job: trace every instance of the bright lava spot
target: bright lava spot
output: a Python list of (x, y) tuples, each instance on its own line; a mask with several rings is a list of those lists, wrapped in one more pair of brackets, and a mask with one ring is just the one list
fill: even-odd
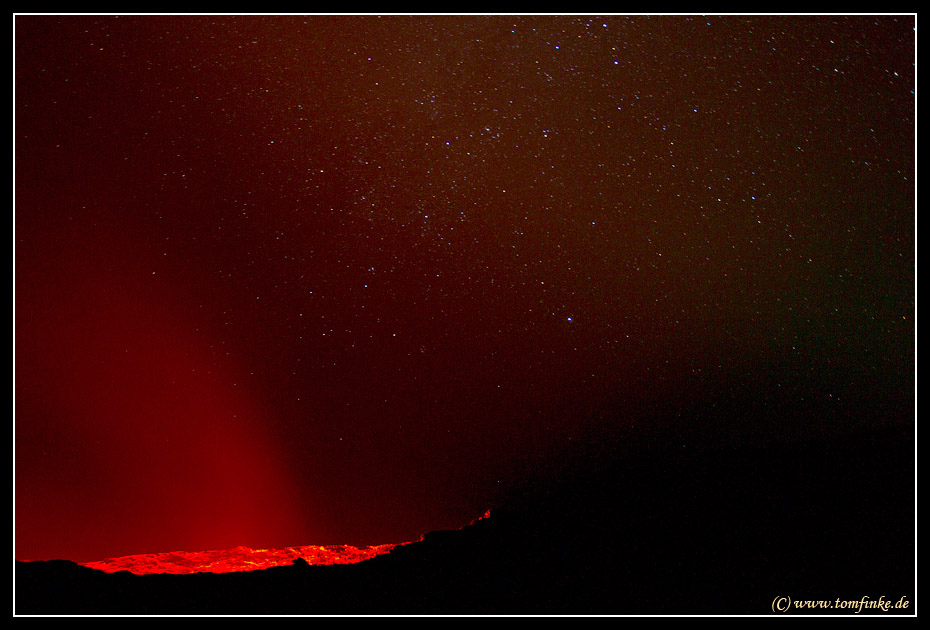
[(353, 564), (386, 553), (398, 545), (394, 543), (362, 547), (344, 545), (287, 547), (275, 549), (252, 549), (241, 545), (232, 549), (194, 552), (180, 551), (150, 554), (139, 554), (84, 563), (83, 566), (111, 573), (125, 570), (138, 575), (162, 573), (170, 574), (217, 573), (248, 571), (291, 565), (297, 558), (301, 558), (311, 565)]
[[(128, 571), (137, 575), (160, 574), (224, 573), (250, 571), (291, 565), (300, 557), (309, 565), (355, 564), (389, 552), (393, 549), (408, 543), (374, 545), (360, 547), (348, 545), (313, 545), (267, 549), (252, 549), (243, 545), (231, 549), (194, 552), (180, 551), (161, 553), (139, 554), (82, 563), (81, 566), (100, 570), (109, 573)], [(490, 518), (492, 510), (488, 510), (468, 525), (472, 525), (480, 520)]]

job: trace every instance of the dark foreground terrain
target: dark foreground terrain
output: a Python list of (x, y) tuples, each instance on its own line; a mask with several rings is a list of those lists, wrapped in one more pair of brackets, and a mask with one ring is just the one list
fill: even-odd
[[(491, 516), (461, 530), (430, 533), (422, 540), (360, 564), (341, 566), (296, 565), (243, 573), (176, 575), (107, 574), (64, 561), (16, 563), (15, 614), (746, 614), (769, 615), (777, 598), (829, 601), (834, 609), (790, 610), (796, 613), (915, 615), (914, 447), (911, 430), (885, 430), (762, 448), (718, 450), (659, 447), (641, 449), (638, 454), (569, 465), (546, 480), (546, 474), (492, 510)], [(889, 610), (835, 608), (835, 600), (881, 600), (893, 602)], [(904, 597), (908, 608), (893, 608)]]

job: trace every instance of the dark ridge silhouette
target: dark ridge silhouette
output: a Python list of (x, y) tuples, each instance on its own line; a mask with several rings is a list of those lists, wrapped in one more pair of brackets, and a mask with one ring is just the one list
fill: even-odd
[[(908, 600), (909, 609), (865, 610), (858, 614), (915, 614), (914, 446), (911, 428), (887, 428), (834, 438), (747, 449), (682, 448), (671, 443), (619, 457), (574, 464), (560, 475), (536, 481), (502, 499), (489, 516), (459, 530), (431, 532), (420, 540), (356, 565), (311, 566), (299, 558), (293, 565), (243, 573), (174, 575), (107, 574), (64, 561), (16, 563), (15, 614), (248, 614), (252, 615), (301, 614), (495, 614), (712, 614), (769, 615), (775, 597), (824, 600)], [(807, 610), (803, 613), (855, 614), (849, 610)]]

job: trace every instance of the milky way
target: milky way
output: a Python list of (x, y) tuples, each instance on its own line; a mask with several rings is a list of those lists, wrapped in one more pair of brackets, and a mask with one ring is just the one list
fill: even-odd
[(488, 508), (496, 495), (573, 450), (609, 449), (632, 427), (647, 427), (678, 442), (763, 443), (911, 420), (914, 387), (915, 17), (903, 16), (35, 16), (15, 18), (15, 421), (17, 557), (84, 560), (176, 550), (397, 542), (466, 523)]

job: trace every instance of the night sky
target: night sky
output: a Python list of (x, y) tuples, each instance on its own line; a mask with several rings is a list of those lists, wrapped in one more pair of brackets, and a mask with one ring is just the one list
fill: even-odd
[(86, 561), (133, 553), (318, 544), (374, 544), (414, 540), (425, 531), (462, 526), (486, 511), (505, 488), (515, 488), (574, 452), (607, 457), (636, 430), (685, 448), (829, 438), (870, 427), (913, 422), (915, 353), (915, 16), (20, 16), (15, 17), (14, 420), (16, 558)]

